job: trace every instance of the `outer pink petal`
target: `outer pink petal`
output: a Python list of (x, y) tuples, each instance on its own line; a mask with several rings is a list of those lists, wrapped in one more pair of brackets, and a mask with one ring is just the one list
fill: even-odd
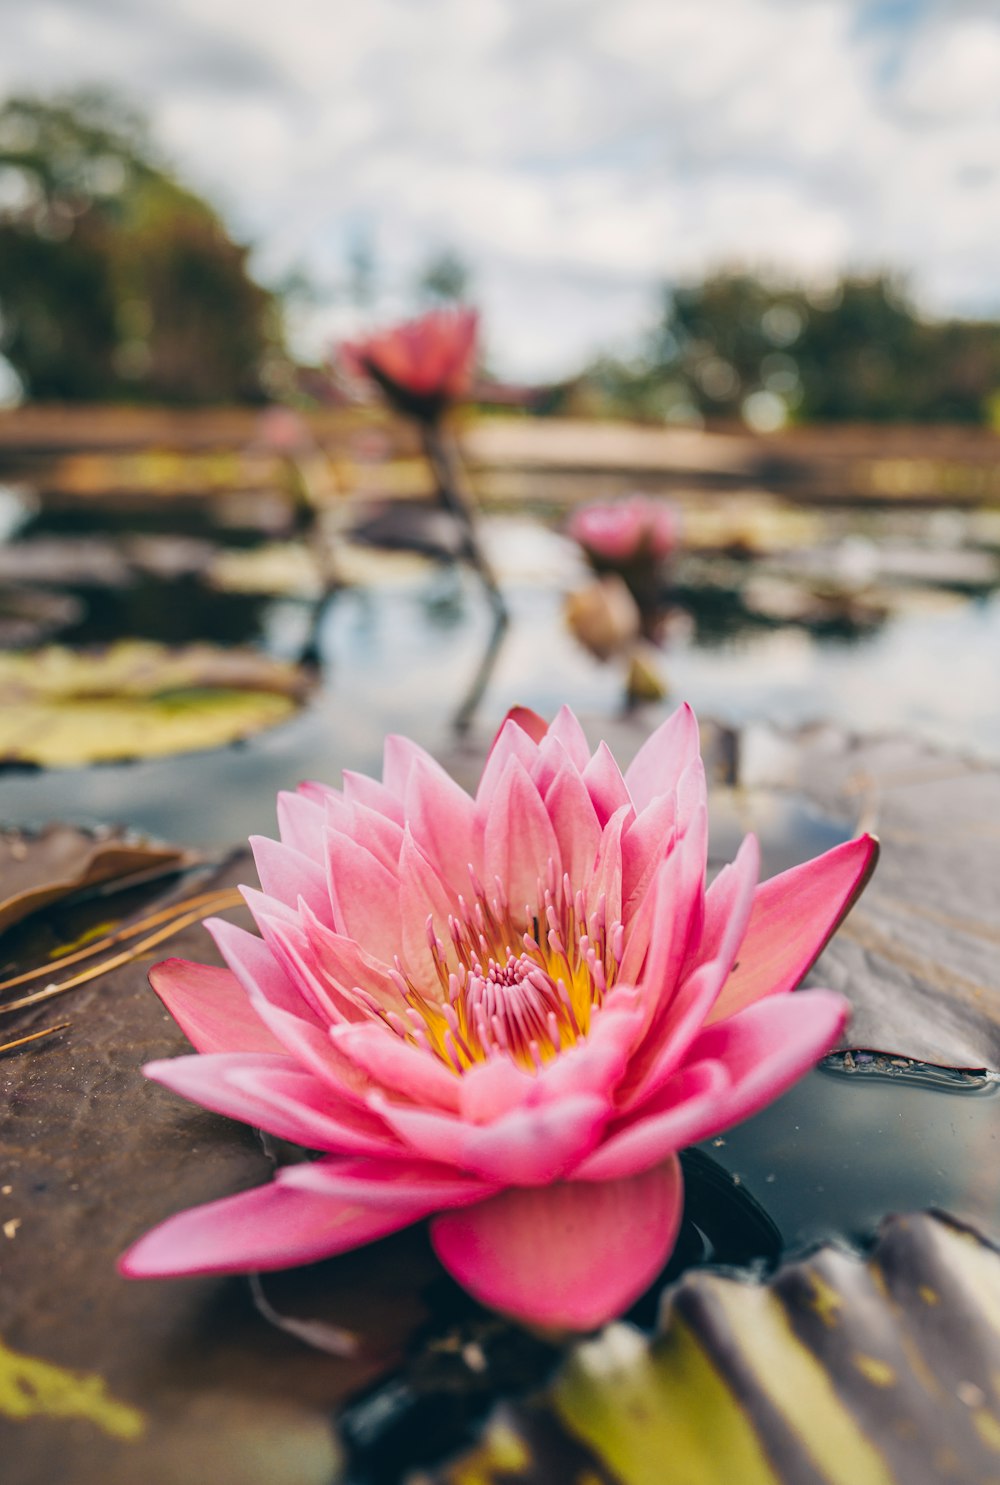
[(259, 997), (295, 1015), (315, 1022), (317, 1018), (310, 1005), (303, 997), (299, 988), (277, 961), (270, 949), (261, 938), (223, 919), (206, 919), (204, 926), (208, 930), (226, 961), (249, 997)]
[(391, 1104), (380, 1095), (371, 1095), (370, 1105), (414, 1152), (424, 1159), (458, 1167), (496, 1184), (544, 1184), (561, 1178), (595, 1147), (611, 1110), (607, 1099), (592, 1095), (573, 1095), (555, 1103), (518, 1108), (488, 1124), (473, 1125), (449, 1115)]
[(717, 1062), (702, 1062), (689, 1066), (677, 1075), (654, 1110), (645, 1110), (627, 1125), (608, 1134), (602, 1144), (574, 1170), (574, 1180), (600, 1181), (632, 1175), (660, 1164), (669, 1156), (701, 1136), (707, 1119), (711, 1121), (720, 1098), (729, 1086), (729, 1077), (723, 1065)]
[[(292, 1058), (245, 1054), (210, 1054), (157, 1061), (144, 1066), (145, 1075), (205, 1108), (313, 1149), (364, 1154), (390, 1154), (399, 1147), (390, 1133), (363, 1109), (359, 1121), (347, 1100), (336, 1101), (329, 1088), (296, 1065)], [(269, 1096), (272, 1082), (279, 1096)]]
[(682, 1211), (682, 1181), (676, 1159), (658, 1168), (630, 1178), (591, 1185), (576, 1182), (529, 1189), (511, 1189), (466, 1210), (436, 1218), (431, 1225), (432, 1242), (443, 1265), (481, 1302), (528, 1322), (554, 1329), (590, 1330), (623, 1312), (653, 1281), (673, 1247)]
[(675, 789), (684, 770), (700, 756), (698, 725), (690, 705), (684, 704), (653, 732), (639, 750), (625, 774), (625, 780), (637, 811), (641, 811), (656, 797)]
[(538, 758), (538, 743), (513, 715), (509, 715), (496, 735), (482, 773), (475, 797), (479, 816), (484, 816), (499, 785), (505, 769), (512, 757), (518, 759), (531, 777)]
[(676, 793), (672, 791), (657, 798), (632, 821), (622, 836), (622, 893), (624, 912), (628, 917), (637, 910), (659, 865), (665, 857), (674, 840), (677, 809)]
[(198, 1052), (281, 1052), (281, 1046), (254, 1010), (245, 991), (231, 970), (172, 958), (157, 964), (149, 973), (150, 985)]
[(346, 769), (343, 774), (343, 787), (345, 799), (365, 806), (380, 813), (402, 827), (404, 820), (404, 813), (402, 803), (382, 782)]
[(250, 841), (259, 878), (264, 894), (294, 909), (301, 896), (320, 920), (332, 926), (330, 901), (324, 871), (321, 863), (269, 837), (253, 836)]
[(709, 1019), (714, 1022), (729, 1016), (764, 997), (789, 991), (802, 980), (868, 880), (877, 860), (878, 841), (867, 834), (760, 884), (738, 959)]
[(270, 1184), (177, 1214), (142, 1237), (119, 1259), (119, 1269), (126, 1277), (158, 1277), (270, 1270), (318, 1261), (366, 1243), (408, 1225), (428, 1213), (426, 1205), (410, 1201), (393, 1208), (320, 1195), (276, 1180)]
[(396, 1206), (409, 1201), (426, 1205), (431, 1210), (462, 1206), (494, 1194), (496, 1187), (431, 1163), (380, 1159), (322, 1159), (297, 1164), (282, 1170), (282, 1182), (290, 1187), (312, 1190), (320, 1194), (363, 1201), (374, 1206)]
[(851, 1012), (848, 1000), (832, 991), (817, 989), (760, 1001), (728, 1019), (705, 1028), (689, 1047), (688, 1064), (714, 1058), (724, 1063), (732, 1084), (699, 1130), (690, 1134), (693, 1141), (719, 1132), (748, 1117), (777, 1098), (834, 1046)]

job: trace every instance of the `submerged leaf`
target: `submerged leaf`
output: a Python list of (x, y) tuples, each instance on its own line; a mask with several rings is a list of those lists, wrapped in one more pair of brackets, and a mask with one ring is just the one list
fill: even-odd
[(448, 1485), (511, 1485), (516, 1481), (591, 1480), (626, 1485), (820, 1485), (908, 1485), (915, 1480), (995, 1480), (1000, 1452), (1000, 1255), (976, 1234), (949, 1219), (922, 1214), (888, 1220), (867, 1261), (828, 1245), (808, 1260), (784, 1266), (769, 1284), (750, 1283), (716, 1273), (690, 1273), (666, 1298), (659, 1334), (650, 1342), (628, 1326), (617, 1325), (577, 1348), (549, 1391), (532, 1404), (496, 1414), (480, 1447), (435, 1477)]
[(94, 654), (54, 646), (32, 652), (0, 655), (0, 761), (55, 767), (164, 755), (225, 745), (278, 723), (293, 714), (310, 686), (304, 670), (250, 650), (230, 650), (202, 643), (174, 649), (152, 643), (126, 641)]

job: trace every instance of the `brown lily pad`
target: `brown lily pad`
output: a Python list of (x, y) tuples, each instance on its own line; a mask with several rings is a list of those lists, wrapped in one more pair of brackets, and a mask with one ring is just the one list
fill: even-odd
[[(313, 1323), (318, 1316), (358, 1336), (358, 1354), (348, 1360), (311, 1349), (262, 1318), (245, 1279), (129, 1282), (116, 1274), (115, 1257), (144, 1229), (177, 1209), (267, 1180), (273, 1163), (253, 1131), (164, 1094), (140, 1073), (144, 1061), (191, 1050), (145, 981), (150, 963), (169, 954), (219, 963), (206, 930), (191, 925), (155, 951), (75, 989), (60, 1004), (72, 1019), (70, 1030), (7, 1056), (0, 1066), (0, 1094), (5, 1112), (0, 1140), (0, 1418), (4, 1485), (28, 1485), (65, 1478), (68, 1458), (78, 1485), (174, 1485), (182, 1479), (221, 1485), (330, 1485), (339, 1464), (332, 1414), (342, 1399), (395, 1365), (408, 1337), (426, 1318), (422, 1292), (435, 1265), (424, 1235), (412, 1231), (324, 1266), (266, 1278), (266, 1300), (278, 1311)], [(245, 851), (206, 885), (221, 889), (255, 879)], [(24, 1014), (9, 1022), (13, 1034), (42, 1024)], [(158, 898), (157, 908), (184, 897), (185, 888)], [(26, 1385), (34, 1406), (23, 1406)]]
[(505, 1409), (493, 1417), (481, 1446), (434, 1477), (444, 1485), (541, 1485), (555, 1480), (601, 1482), (605, 1485), (911, 1485), (918, 1481), (996, 1481), (1000, 1451), (1000, 1254), (969, 1229), (941, 1216), (889, 1218), (867, 1260), (828, 1245), (806, 1261), (785, 1265), (767, 1285), (707, 1272), (689, 1274), (666, 1295), (658, 1335), (651, 1341), (623, 1324), (578, 1347), (547, 1392), (527, 1406)]
[(54, 902), (100, 884), (129, 879), (155, 871), (184, 866), (192, 857), (180, 848), (139, 839), (122, 830), (91, 831), (64, 824), (52, 824), (37, 832), (30, 833), (9, 829), (0, 834), (0, 932)]
[(878, 868), (861, 899), (813, 970), (809, 980), (841, 990), (852, 1001), (853, 1013), (844, 1045), (884, 1052), (950, 1067), (1000, 1069), (1000, 768), (941, 752), (911, 738), (857, 739), (826, 727), (783, 736), (764, 728), (748, 729), (741, 741), (739, 775), (745, 786), (801, 789), (824, 810), (878, 834), (883, 845)]

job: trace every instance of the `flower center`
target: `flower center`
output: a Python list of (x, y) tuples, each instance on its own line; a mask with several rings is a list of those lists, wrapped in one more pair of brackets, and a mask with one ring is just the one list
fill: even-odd
[(616, 978), (622, 955), (624, 932), (620, 921), (608, 924), (603, 894), (589, 913), (582, 892), (573, 893), (568, 875), (558, 881), (550, 859), (546, 880), (537, 882), (537, 906), (513, 910), (498, 879), (493, 896), (487, 894), (470, 866), (472, 898), (458, 897), (458, 911), (448, 917), (448, 943), (442, 941), (430, 917), (427, 922), (428, 941), (438, 980), (439, 995), (418, 989), (397, 958), (393, 979), (407, 1003), (407, 1018), (392, 1014), (386, 1018), (396, 1032), (433, 1052), (458, 1074), (477, 1063), (503, 1054), (527, 1069), (538, 1069), (588, 1032), (593, 1008), (599, 1005)]

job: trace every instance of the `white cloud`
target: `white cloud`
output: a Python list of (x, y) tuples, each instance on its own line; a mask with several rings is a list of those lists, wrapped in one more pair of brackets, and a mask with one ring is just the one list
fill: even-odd
[[(184, 174), (222, 203), (236, 230), (257, 240), (262, 271), (304, 266), (329, 287), (342, 275), (347, 244), (363, 229), (375, 239), (390, 287), (404, 286), (431, 250), (450, 243), (472, 261), (497, 362), (515, 375), (557, 373), (601, 342), (623, 342), (648, 320), (658, 281), (739, 260), (821, 277), (842, 264), (901, 268), (935, 309), (1000, 309), (1000, 88), (1000, 12), (985, 0), (938, 0), (880, 5), (861, 0), (432, 0), (286, 0), (279, 6), (255, 0), (62, 0), (0, 0), (6, 43), (0, 63), (0, 88), (49, 88), (102, 79), (130, 90), (149, 108), (157, 134)], [(315, 313), (302, 334), (315, 344), (345, 313), (335, 303)]]

